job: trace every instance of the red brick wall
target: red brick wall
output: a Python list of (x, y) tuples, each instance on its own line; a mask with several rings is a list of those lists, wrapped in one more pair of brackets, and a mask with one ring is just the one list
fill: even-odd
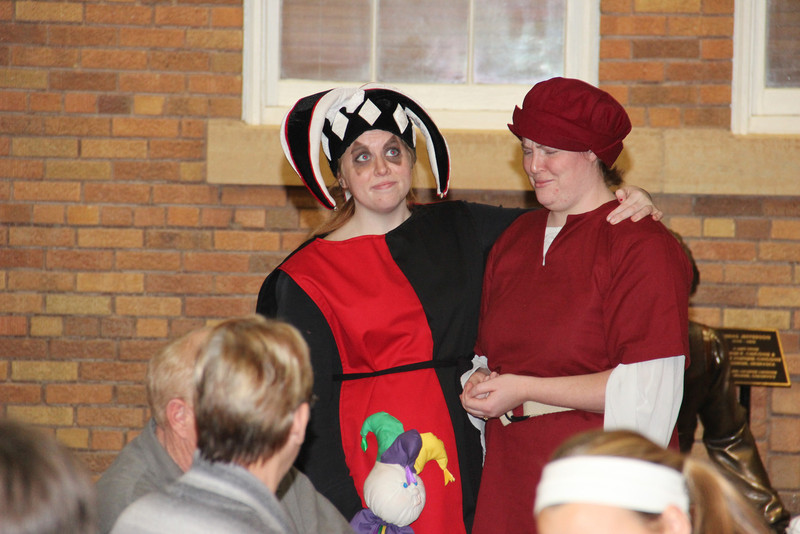
[(682, 126), (729, 128), (732, 66), (733, 0), (692, 0), (677, 2), (673, 0), (602, 0), (600, 61), (599, 76), (600, 85), (626, 106), (634, 126), (644, 126), (669, 128)]
[[(261, 279), (323, 216), (301, 190), (272, 187), (208, 185), (205, 179), (206, 130), (209, 119), (241, 116), (241, 2), (192, 0), (121, 2), (0, 1), (0, 402), (2, 413), (43, 425), (73, 448), (99, 474), (147, 418), (142, 380), (146, 360), (169, 339), (207, 322), (252, 311)], [(734, 1), (603, 0), (600, 82), (627, 106), (636, 126), (728, 128)], [(668, 214), (666, 222), (686, 237), (700, 264), (703, 281), (692, 310), (695, 316), (715, 326), (742, 319), (750, 326), (779, 329), (792, 374), (800, 375), (800, 265), (800, 198), (657, 195), (656, 199)], [(793, 389), (753, 389), (753, 426), (776, 485), (783, 489), (792, 511), (800, 511), (800, 399)], [(525, 204), (529, 194), (473, 192), (457, 196), (493, 203)]]

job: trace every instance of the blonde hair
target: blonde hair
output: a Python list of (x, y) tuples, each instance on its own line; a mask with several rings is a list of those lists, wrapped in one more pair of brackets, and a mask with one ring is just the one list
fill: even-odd
[(207, 460), (249, 465), (269, 458), (287, 442), (295, 410), (311, 398), (313, 379), (307, 344), (297, 330), (289, 324), (257, 315), (244, 317), (226, 320), (212, 330), (205, 350), (198, 360), (194, 373), (195, 395), (195, 414), (200, 454)]
[(193, 402), (193, 384), (192, 379), (195, 363), (211, 329), (204, 327), (192, 331), (167, 344), (149, 361), (145, 380), (148, 401), (153, 417), (158, 425), (163, 427), (166, 423), (166, 407), (170, 400), (178, 398), (190, 404)]
[[(615, 456), (639, 459), (675, 469), (684, 475), (689, 493), (692, 529), (693, 534), (770, 534), (769, 530), (764, 520), (731, 483), (712, 465), (707, 462), (684, 456), (677, 452), (659, 446), (637, 433), (620, 429), (619, 431), (590, 431), (579, 434), (565, 441), (554, 453), (553, 459), (584, 455)], [(648, 521), (658, 521), (659, 516), (651, 514), (640, 514)]]

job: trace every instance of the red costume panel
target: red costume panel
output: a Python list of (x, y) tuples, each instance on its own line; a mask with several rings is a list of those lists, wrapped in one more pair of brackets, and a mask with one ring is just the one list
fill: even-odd
[[(431, 359), (433, 343), (419, 299), (389, 253), (384, 236), (364, 236), (340, 242), (317, 239), (304, 249), (304, 254), (293, 256), (282, 267), (322, 310), (336, 340), (344, 374), (369, 373)], [(402, 422), (405, 429), (416, 429), (421, 432), (432, 432), (444, 442), (446, 452), (450, 452), (448, 466), (452, 472), (459, 472), (455, 441), (446, 406), (434, 369), (410, 371), (349, 380), (342, 383), (339, 406), (343, 451), (357, 490), (363, 501), (363, 485), (376, 460), (377, 446), (374, 435), (369, 435), (367, 452), (362, 451), (360, 429), (366, 418), (377, 412), (387, 412)], [(413, 527), (420, 532), (465, 532), (453, 527), (461, 522), (461, 493), (457, 484), (443, 486), (443, 473), (430, 466), (421, 473), (430, 506), (426, 506)], [(354, 260), (358, 265), (358, 277), (351, 273)], [(357, 305), (352, 299), (359, 294)]]

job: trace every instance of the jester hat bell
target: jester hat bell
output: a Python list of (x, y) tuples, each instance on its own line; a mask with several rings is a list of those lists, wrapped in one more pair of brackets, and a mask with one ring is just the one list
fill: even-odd
[(319, 149), (321, 145), (335, 177), (339, 159), (350, 145), (365, 131), (377, 129), (387, 131), (398, 136), (415, 151), (415, 126), (420, 129), (425, 138), (427, 150), (439, 197), (446, 196), (449, 187), (450, 165), (449, 149), (443, 135), (423, 107), (410, 97), (389, 86), (372, 83), (356, 88), (336, 88), (301, 98), (284, 117), (281, 127), (281, 144), (288, 161), (310, 191), (319, 202), (328, 209), (335, 209), (335, 201), (325, 185), (319, 164)]

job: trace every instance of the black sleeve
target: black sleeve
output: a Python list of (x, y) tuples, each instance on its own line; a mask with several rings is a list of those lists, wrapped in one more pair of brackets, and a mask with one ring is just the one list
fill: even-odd
[(338, 409), (340, 388), (339, 383), (332, 380), (332, 376), (342, 372), (338, 350), (332, 333), (322, 313), (308, 295), (284, 271), (276, 270), (265, 281), (259, 293), (256, 310), (258, 314), (286, 321), (299, 329), (309, 346), (314, 375), (314, 392), (318, 399), (312, 410), (306, 433), (306, 439), (296, 461), (296, 466), (309, 477), (318, 491), (328, 498), (349, 521), (363, 507), (346, 463), (342, 443)]

